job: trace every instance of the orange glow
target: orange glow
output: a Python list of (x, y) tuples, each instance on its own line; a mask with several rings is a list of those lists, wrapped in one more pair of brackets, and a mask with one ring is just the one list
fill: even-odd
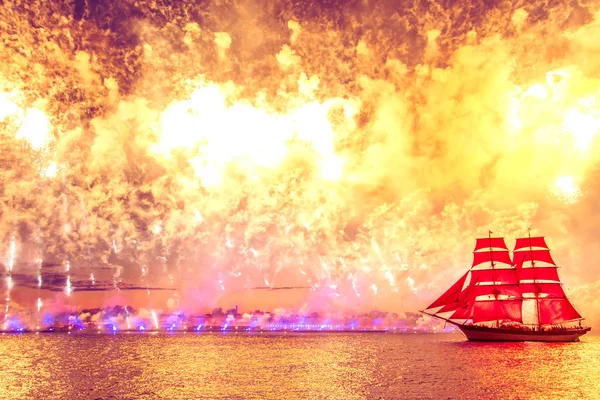
[(557, 179), (554, 185), (554, 192), (559, 199), (564, 202), (568, 204), (576, 203), (582, 194), (580, 189), (575, 183), (572, 176), (564, 176)]
[[(331, 8), (311, 0), (305, 8), (284, 0), (280, 6), (259, 6), (254, 2), (159, 3), (113, 1), (109, 6), (82, 1), (80, 14), (54, 4), (42, 14), (15, 7), (0, 7), (6, 41), (0, 48), (0, 215), (0, 258), (7, 264), (14, 234), (17, 251), (12, 269), (12, 293), (31, 272), (34, 288), (43, 268), (25, 268), (38, 258), (52, 265), (70, 261), (69, 279), (43, 279), (42, 287), (61, 294), (66, 305), (91, 281), (97, 291), (137, 288), (148, 302), (161, 290), (177, 293), (177, 308), (211, 307), (244, 293), (276, 300), (278, 287), (307, 289), (297, 308), (339, 310), (369, 309), (415, 310), (465, 269), (473, 239), (492, 230), (501, 236), (521, 237), (529, 227), (554, 239), (562, 264), (577, 265), (570, 283), (575, 290), (600, 281), (590, 260), (597, 259), (597, 241), (600, 114), (600, 5), (540, 2), (514, 11), (490, 4), (471, 21), (459, 2), (425, 3), (407, 8), (406, 2), (364, 2)], [(43, 298), (45, 310), (56, 306), (38, 292), (24, 308)]]
[(17, 132), (16, 137), (18, 139), (26, 139), (34, 150), (41, 150), (49, 144), (50, 136), (50, 122), (47, 116), (41, 111), (37, 109), (31, 108), (26, 110), (25, 116)]
[(230, 164), (235, 164), (250, 172), (259, 168), (276, 168), (283, 162), (289, 150), (288, 142), (300, 141), (311, 147), (316, 152), (321, 168), (321, 178), (328, 180), (336, 180), (341, 178), (343, 169), (343, 160), (334, 153), (334, 128), (327, 115), (333, 107), (345, 106), (345, 118), (352, 119), (351, 103), (341, 100), (332, 100), (322, 104), (314, 101), (307, 102), (282, 114), (277, 112), (268, 104), (258, 108), (243, 99), (228, 105), (232, 100), (227, 98), (233, 95), (231, 85), (220, 86), (215, 84), (203, 85), (199, 88), (193, 91), (188, 100), (173, 102), (160, 116), (160, 127), (157, 144), (151, 146), (151, 151), (165, 160), (170, 160), (174, 151), (183, 150), (189, 155), (188, 160), (196, 175), (206, 187), (222, 184), (223, 175)]
[(600, 115), (595, 110), (591, 110), (586, 113), (578, 111), (567, 111), (564, 115), (564, 128), (574, 137), (574, 144), (577, 149), (583, 153), (587, 152), (594, 138), (600, 129)]

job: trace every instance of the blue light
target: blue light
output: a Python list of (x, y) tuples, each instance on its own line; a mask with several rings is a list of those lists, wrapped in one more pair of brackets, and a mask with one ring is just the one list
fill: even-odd
[(18, 319), (14, 317), (12, 317), (7, 321), (6, 325), (8, 329), (17, 332), (22, 332), (24, 331), (24, 327)]
[(113, 324), (112, 329), (113, 331), (117, 331), (117, 327), (114, 325)]
[(42, 318), (42, 323), (45, 325), (50, 325), (54, 323), (54, 317), (50, 314), (44, 314)]
[(139, 328), (140, 331), (144, 331), (145, 329), (145, 328), (142, 324)]

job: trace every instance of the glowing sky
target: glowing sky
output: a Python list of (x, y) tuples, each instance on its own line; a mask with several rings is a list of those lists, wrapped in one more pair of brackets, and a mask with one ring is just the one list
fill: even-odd
[(593, 2), (547, 4), (543, 2), (437, 2), (315, 1), (291, 2), (267, 1), (157, 2), (78, 0), (73, 3), (10, 1), (0, 7), (0, 260), (3, 265), (3, 283), (10, 307), (21, 308), (103, 305), (109, 299), (191, 311), (236, 302), (243, 308), (282, 306), (305, 310), (315, 309), (416, 311), (442, 292), (470, 266), (474, 239), (489, 232), (508, 237), (509, 246), (531, 226), (533, 233), (548, 236), (569, 298), (592, 323), (600, 310), (599, 170), (600, 90), (600, 5)]

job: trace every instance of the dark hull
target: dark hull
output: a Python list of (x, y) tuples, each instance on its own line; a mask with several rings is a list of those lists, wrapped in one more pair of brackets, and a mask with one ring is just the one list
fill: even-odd
[(592, 328), (570, 329), (563, 329), (541, 330), (540, 331), (502, 328), (493, 328), (489, 327), (464, 325), (458, 327), (470, 341), (532, 341), (555, 342), (570, 342), (579, 341), (579, 337), (587, 333)]

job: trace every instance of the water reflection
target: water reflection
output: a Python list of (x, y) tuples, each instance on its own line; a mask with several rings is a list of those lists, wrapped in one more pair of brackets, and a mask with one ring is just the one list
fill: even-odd
[(600, 366), (600, 338), (592, 336), (579, 343), (468, 343), (459, 335), (280, 334), (150, 334), (95, 335), (25, 334), (0, 336), (0, 398), (112, 398), (166, 399), (211, 398), (236, 399), (259, 398), (367, 399), (462, 398), (595, 398), (600, 390), (596, 377)]

